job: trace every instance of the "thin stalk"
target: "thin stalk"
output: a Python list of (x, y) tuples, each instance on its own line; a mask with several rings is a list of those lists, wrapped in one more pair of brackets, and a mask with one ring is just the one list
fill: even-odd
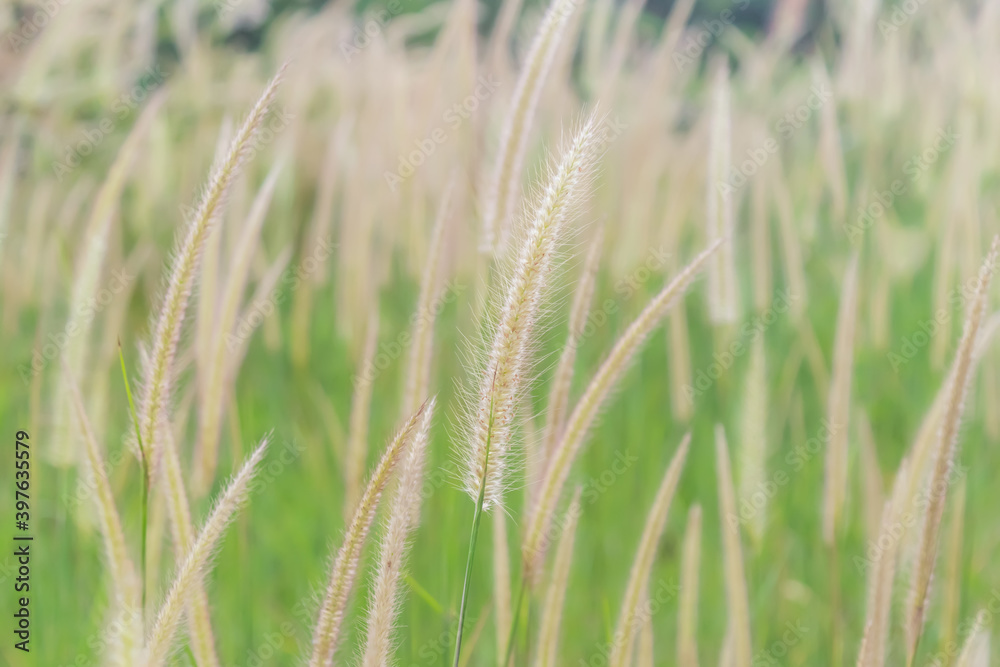
[[(458, 667), (461, 649), (464, 623), (471, 580), (471, 572), (482, 513), (485, 493), (485, 484), (481, 486), (474, 514), (470, 539), (470, 544), (467, 559), (456, 639), (456, 646), (453, 663), (453, 667)], [(485, 464), (488, 465), (489, 453), (489, 441), (487, 441)]]
[[(453, 667), (459, 667), (459, 661), (461, 649), (465, 615), (467, 609), (468, 597), (471, 581), (471, 573), (477, 539), (483, 510), (490, 451), (494, 421), (494, 400), (491, 398), (489, 417), (480, 487), (473, 518), (469, 549), (464, 579), (463, 590), (456, 637), (456, 645), (453, 663)], [(495, 385), (496, 373), (494, 372), (493, 384)]]
[(511, 627), (505, 653), (505, 657), (501, 667), (508, 667), (512, 656), (517, 627), (522, 613), (522, 605), (526, 588), (526, 578), (522, 575), (516, 602), (513, 608), (514, 612), (512, 616)]
[[(120, 363), (131, 416), (135, 428), (142, 472), (141, 513), (141, 576), (140, 580), (141, 590), (140, 620), (144, 618), (146, 603), (146, 577), (147, 543), (148, 505), (149, 481), (149, 471), (145, 456), (139, 428), (139, 424), (127, 374), (120, 337), (117, 342)], [(144, 628), (144, 621), (140, 624)]]

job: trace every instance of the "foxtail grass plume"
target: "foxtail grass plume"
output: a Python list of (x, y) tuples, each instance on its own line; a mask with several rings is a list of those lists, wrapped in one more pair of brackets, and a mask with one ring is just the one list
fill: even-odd
[(603, 228), (599, 228), (591, 241), (576, 287), (571, 307), (568, 328), (568, 336), (553, 377), (547, 405), (543, 452), (546, 461), (556, 446), (565, 421), (577, 350), (586, 324), (595, 287), (597, 273), (602, 255), (604, 236)]
[(739, 528), (738, 522), (734, 524), (733, 519), (738, 516), (736, 504), (729, 456), (725, 433), (721, 424), (716, 424), (715, 434), (716, 454), (720, 516), (723, 538), (724, 577), (729, 617), (729, 622), (732, 633), (732, 647), (734, 664), (741, 666), (750, 665), (752, 649), (747, 584), (745, 576)]
[(171, 648), (182, 613), (196, 586), (201, 583), (226, 527), (247, 499), (250, 483), (256, 473), (256, 469), (266, 452), (269, 440), (265, 437), (230, 483), (210, 513), (201, 531), (186, 556), (182, 559), (173, 583), (162, 605), (146, 641), (145, 656), (145, 667), (159, 667), (167, 662)]
[[(162, 475), (163, 487), (173, 538), (176, 557), (178, 561), (191, 551), (196, 538), (182, 469), (174, 438), (169, 425), (161, 435), (161, 465), (159, 469)], [(220, 664), (216, 654), (207, 593), (199, 580), (191, 584), (191, 592), (187, 601), (187, 623), (191, 641), (191, 648), (199, 667), (206, 667)]]
[[(769, 387), (767, 383), (764, 339), (760, 334), (751, 344), (749, 367), (747, 371), (742, 412), (742, 426), (740, 436), (739, 496), (742, 501), (750, 503), (755, 509), (746, 526), (756, 547), (760, 547), (766, 522), (767, 502), (766, 494), (761, 494), (766, 485), (767, 461), (767, 424)], [(764, 495), (763, 501), (759, 503), (757, 498)]]
[(134, 658), (134, 652), (141, 643), (141, 625), (138, 618), (131, 618), (131, 612), (140, 607), (140, 580), (129, 554), (120, 518), (106, 471), (104, 460), (87, 416), (82, 398), (67, 363), (63, 358), (64, 380), (86, 450), (86, 468), (91, 478), (95, 489), (94, 498), (107, 560), (112, 576), (115, 610), (125, 623), (119, 637), (120, 664), (127, 665), (129, 656)]
[(697, 631), (699, 578), (701, 551), (702, 512), (700, 505), (693, 505), (688, 513), (687, 522), (682, 545), (681, 560), (681, 585), (679, 603), (677, 645), (678, 664), (688, 667), (698, 667)]
[(904, 457), (897, 472), (891, 497), (884, 505), (878, 537), (871, 545), (877, 550), (874, 563), (869, 563), (868, 580), (867, 615), (856, 667), (884, 667), (888, 642), (893, 588), (900, 546), (900, 536), (896, 533), (901, 518), (905, 511), (906, 492), (912, 470), (911, 462)]
[(943, 629), (939, 644), (942, 651), (947, 651), (949, 646), (955, 641), (955, 629), (957, 625), (961, 594), (961, 586), (964, 528), (964, 519), (966, 492), (966, 479), (962, 477), (954, 494), (948, 519), (949, 523), (944, 564), (943, 591), (942, 589), (939, 627)]
[(702, 269), (706, 262), (721, 245), (721, 239), (702, 252), (669, 283), (645, 308), (616, 342), (610, 353), (590, 382), (567, 421), (564, 431), (549, 460), (537, 495), (529, 513), (522, 544), (522, 556), (526, 573), (536, 583), (547, 546), (546, 537), (571, 466), (583, 444), (586, 436), (598, 413), (639, 348)]
[(141, 444), (147, 451), (143, 454), (152, 469), (156, 468), (158, 459), (156, 443), (166, 420), (167, 408), (172, 392), (175, 356), (182, 326), (202, 250), (209, 233), (221, 213), (230, 186), (240, 172), (244, 163), (252, 152), (253, 142), (274, 99), (284, 72), (284, 66), (266, 88), (233, 140), (226, 159), (216, 167), (196, 212), (180, 236), (173, 257), (162, 305), (155, 319), (149, 359), (144, 368), (144, 384), (138, 419)]
[(341, 629), (351, 592), (354, 586), (362, 550), (365, 544), (382, 495), (397, 465), (417, 435), (423, 412), (428, 408), (426, 403), (408, 419), (390, 442), (369, 480), (368, 484), (357, 505), (341, 546), (332, 564), (329, 583), (320, 607), (318, 620), (313, 634), (310, 667), (326, 667), (332, 664), (340, 637)]
[(975, 294), (970, 304), (963, 334), (947, 380), (948, 388), (939, 430), (932, 455), (931, 476), (927, 487), (930, 491), (926, 510), (921, 517), (918, 550), (912, 573), (905, 617), (905, 630), (908, 665), (912, 665), (917, 645), (923, 630), (925, 615), (938, 548), (938, 538), (951, 472), (958, 446), (959, 426), (974, 364), (974, 348), (986, 305), (988, 289), (996, 263), (1000, 236), (996, 236), (979, 274)]
[(834, 344), (832, 380), (828, 398), (827, 417), (830, 423), (835, 425), (827, 445), (825, 467), (825, 478), (823, 502), (823, 538), (828, 545), (832, 545), (842, 521), (843, 510), (846, 499), (848, 475), (848, 422), (849, 418), (858, 287), (858, 257), (854, 254), (844, 276)]
[(631, 646), (638, 628), (636, 621), (640, 604), (643, 598), (643, 592), (647, 589), (660, 538), (665, 527), (667, 517), (680, 477), (686, 459), (691, 437), (689, 433), (685, 435), (667, 469), (647, 518), (628, 580), (614, 636), (613, 646), (609, 663), (610, 667), (627, 667), (625, 660), (626, 648)]
[(526, 232), (521, 249), (513, 266), (479, 392), (466, 452), (465, 489), (476, 503), (483, 489), (483, 509), (488, 510), (502, 503), (505, 476), (510, 452), (511, 429), (522, 382), (529, 369), (533, 332), (558, 248), (571, 215), (581, 204), (594, 166), (599, 138), (599, 116), (592, 115), (583, 124), (552, 172), (541, 200)]
[(380, 546), (377, 569), (374, 578), (367, 617), (367, 635), (362, 664), (366, 667), (383, 667), (390, 665), (393, 646), (393, 633), (402, 601), (399, 586), (403, 573), (411, 536), (419, 522), (425, 464), (435, 403), (432, 397), (426, 404), (411, 445), (401, 460), (397, 483), (390, 504), (389, 512)]
[(708, 270), (709, 312), (714, 323), (732, 323), (738, 319), (739, 313), (734, 252), (732, 237), (735, 229), (734, 216), (734, 194), (728, 180), (731, 169), (731, 123), (730, 92), (728, 63), (718, 62), (715, 68), (712, 96), (711, 128), (709, 138), (707, 186), (706, 234), (709, 244), (719, 239), (727, 239), (713, 259)]
[(502, 254), (510, 234), (510, 221), (516, 214), (516, 203), (520, 190), (523, 162), (538, 102), (549, 71), (570, 17), (578, 6), (580, 0), (552, 0), (535, 37), (519, 78), (501, 133), (500, 145), (488, 190), (483, 224), (484, 250), (497, 250)]
[(556, 552), (551, 579), (545, 595), (535, 663), (535, 667), (555, 667), (558, 663), (559, 637), (565, 600), (573, 554), (577, 525), (582, 512), (580, 501), (582, 488), (578, 486), (567, 510)]
[(992, 615), (986, 610), (981, 610), (977, 615), (974, 623), (968, 634), (966, 641), (954, 667), (990, 667), (990, 644), (989, 619)]

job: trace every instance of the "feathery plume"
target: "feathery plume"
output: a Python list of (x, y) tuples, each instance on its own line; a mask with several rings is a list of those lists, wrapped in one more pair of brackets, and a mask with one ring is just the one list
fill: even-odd
[(377, 350), (379, 319), (377, 304), (371, 310), (365, 336), (363, 350), (355, 377), (354, 392), (352, 399), (348, 436), (348, 444), (345, 477), (346, 498), (344, 506), (345, 520), (350, 520), (361, 494), (361, 486), (368, 456), (368, 435), (375, 357)]
[(613, 667), (627, 667), (624, 658), (625, 649), (631, 645), (638, 627), (635, 622), (639, 605), (642, 600), (642, 595), (647, 587), (658, 544), (664, 528), (671, 503), (678, 484), (689, 447), (691, 437), (689, 433), (685, 435), (667, 469), (647, 518), (631, 570), (614, 636), (615, 640), (609, 663)]
[(577, 525), (582, 512), (580, 501), (582, 488), (578, 486), (567, 511), (555, 557), (552, 576), (545, 596), (539, 635), (535, 667), (555, 667), (558, 663), (559, 635), (574, 546)]
[(857, 663), (858, 667), (883, 667), (888, 639), (892, 592), (900, 546), (900, 539), (894, 535), (904, 511), (905, 494), (913, 469), (908, 459), (904, 458), (898, 469), (891, 496), (885, 504), (877, 540), (873, 543), (878, 552), (870, 572), (868, 586), (867, 617)]
[(441, 199), (433, 229), (427, 258), (422, 278), (416, 313), (414, 319), (411, 334), (411, 341), (407, 365), (405, 391), (403, 399), (403, 414), (411, 414), (418, 408), (421, 397), (429, 394), (431, 366), (433, 351), (434, 327), (438, 310), (433, 302), (439, 288), (444, 240), (444, 234), (452, 208), (451, 202), (457, 177), (453, 174), (449, 180)]
[(196, 585), (201, 582), (217, 546), (227, 526), (247, 499), (250, 483), (267, 449), (268, 441), (266, 436), (230, 483), (209, 515), (197, 539), (182, 561), (169, 592), (161, 607), (146, 643), (146, 667), (158, 667), (166, 663), (182, 612)]
[(732, 641), (734, 664), (742, 666), (751, 664), (752, 652), (747, 588), (740, 542), (739, 526), (730, 520), (738, 515), (736, 505), (727, 443), (725, 433), (721, 424), (716, 424), (715, 435), (719, 504), (723, 538), (724, 578), (728, 604), (729, 621), (732, 632)]
[(166, 418), (167, 405), (171, 395), (174, 369), (173, 365), (182, 325), (202, 249), (210, 231), (221, 213), (229, 187), (252, 152), (253, 141), (273, 100), (284, 73), (284, 66), (266, 88), (233, 140), (227, 158), (217, 166), (195, 214), (180, 238), (171, 266), (165, 294), (154, 327), (149, 361), (144, 370), (144, 384), (139, 416), (139, 430), (143, 447), (147, 450), (144, 455), (154, 470), (158, 460), (156, 445), (160, 430)]
[[(162, 435), (161, 470), (164, 485), (163, 492), (166, 498), (176, 557), (179, 563), (191, 550), (196, 537), (179, 457), (170, 427), (168, 425)], [(187, 601), (187, 617), (192, 651), (199, 667), (205, 667), (219, 664), (215, 649), (208, 598), (201, 581), (194, 581), (191, 586), (191, 593)]]
[(677, 646), (678, 664), (687, 667), (698, 667), (698, 656), (696, 636), (697, 632), (699, 577), (699, 570), (701, 554), (701, 534), (702, 514), (700, 505), (695, 504), (689, 511), (682, 547), (681, 564), (681, 584), (679, 604)]
[(579, 205), (593, 166), (599, 136), (597, 115), (592, 115), (582, 126), (554, 170), (528, 230), (510, 280), (481, 385), (467, 453), (465, 489), (475, 502), (484, 488), (483, 509), (488, 510), (502, 503), (503, 483), (509, 455), (512, 423), (522, 380), (527, 370), (531, 338), (557, 248), (572, 210)]
[[(63, 362), (64, 382), (68, 391), (86, 449), (86, 469), (93, 482), (95, 491), (94, 498), (109, 568), (113, 574), (114, 596), (118, 612), (128, 612), (139, 608), (140, 594), (140, 581), (134, 565), (129, 556), (120, 518), (105, 470), (104, 460), (89, 421), (75, 380), (64, 357)], [(122, 656), (129, 656), (142, 639), (137, 617), (134, 623), (128, 623), (120, 638)]]
[(713, 259), (708, 272), (709, 310), (712, 321), (716, 323), (734, 323), (739, 316), (734, 251), (732, 237), (734, 230), (734, 206), (732, 189), (728, 182), (731, 165), (731, 119), (728, 63), (720, 62), (716, 66), (712, 91), (712, 110), (708, 157), (706, 229), (707, 240), (709, 244), (719, 239), (728, 239)]
[(359, 560), (382, 495), (397, 464), (405, 451), (416, 435), (423, 411), (428, 407), (426, 403), (409, 418), (388, 445), (373, 473), (365, 490), (358, 503), (342, 544), (333, 562), (329, 584), (322, 602), (313, 636), (310, 667), (326, 667), (332, 664), (348, 602), (356, 577)]
[(881, 522), (881, 509), (884, 504), (884, 497), (882, 475), (876, 451), (875, 441), (869, 420), (863, 411), (858, 412), (859, 439), (861, 452), (863, 494), (865, 510), (865, 525), (867, 537), (872, 543), (878, 540)]
[(978, 614), (957, 661), (955, 667), (990, 667), (990, 635), (988, 625), (989, 616), (987, 610), (981, 610)]
[(931, 580), (937, 555), (938, 537), (949, 481), (949, 477), (958, 445), (959, 425), (973, 368), (973, 351), (986, 303), (987, 292), (996, 263), (1000, 236), (995, 236), (990, 251), (979, 273), (977, 288), (969, 309), (964, 331), (947, 381), (948, 388), (939, 430), (932, 456), (932, 469), (928, 487), (931, 491), (926, 510), (922, 515), (919, 548), (914, 566), (906, 609), (905, 631), (907, 652), (907, 664), (912, 665), (918, 642), (922, 633)]
[(392, 650), (392, 634), (402, 601), (399, 588), (412, 533), (419, 522), (425, 463), (435, 402), (432, 397), (427, 403), (412, 442), (400, 464), (399, 478), (391, 500), (389, 513), (381, 543), (377, 570), (374, 577), (367, 621), (367, 636), (362, 664), (366, 667), (384, 667), (390, 664)]
[(646, 307), (621, 336), (587, 387), (570, 416), (558, 444), (549, 461), (525, 529), (522, 553), (526, 571), (536, 583), (540, 565), (547, 547), (545, 541), (560, 494), (568, 476), (570, 467), (583, 444), (586, 435), (598, 412), (637, 351), (653, 329), (662, 319), (698, 274), (707, 260), (720, 247), (721, 239), (702, 252), (669, 283)]
[(592, 240), (581, 273), (578, 279), (570, 312), (568, 337), (553, 377), (547, 405), (543, 453), (546, 460), (555, 448), (565, 421), (577, 350), (587, 319), (595, 287), (596, 277), (600, 262), (604, 236), (603, 228), (598, 228)]
[(766, 494), (764, 503), (759, 506), (755, 496), (764, 488), (767, 469), (767, 440), (768, 388), (766, 373), (764, 340), (763, 336), (757, 336), (752, 343), (749, 366), (747, 371), (744, 398), (742, 409), (742, 425), (740, 437), (739, 496), (741, 500), (752, 503), (755, 510), (747, 525), (748, 530), (756, 546), (760, 545), (763, 538), (766, 515)]
[(834, 342), (833, 367), (831, 386), (828, 396), (828, 420), (837, 426), (831, 434), (826, 453), (823, 505), (823, 539), (829, 545), (833, 544), (840, 524), (847, 491), (848, 440), (848, 421), (849, 417), (858, 286), (858, 258), (856, 253), (850, 261), (843, 280), (842, 293)]
[[(515, 213), (514, 208), (520, 188), (522, 166), (538, 102), (555, 54), (569, 19), (578, 4), (578, 0), (552, 0), (535, 37), (518, 81), (501, 133), (500, 147), (489, 186), (483, 222), (484, 250), (498, 250), (501, 254), (506, 246), (510, 225), (508, 221)], [(494, 238), (499, 233), (499, 240)]]
[(947, 546), (944, 564), (944, 584), (942, 593), (939, 626), (943, 631), (939, 644), (944, 652), (954, 642), (961, 595), (961, 570), (963, 550), (964, 517), (966, 493), (966, 479), (962, 477), (955, 492), (949, 516), (949, 530), (946, 542)]

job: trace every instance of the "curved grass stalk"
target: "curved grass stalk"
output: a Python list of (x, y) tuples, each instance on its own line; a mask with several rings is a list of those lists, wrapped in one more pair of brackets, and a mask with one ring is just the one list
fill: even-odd
[(682, 548), (681, 565), (681, 584), (679, 604), (677, 646), (678, 664), (688, 667), (698, 667), (697, 634), (699, 571), (701, 551), (702, 514), (700, 505), (695, 505), (689, 510)]
[(959, 425), (974, 364), (974, 348), (986, 303), (987, 290), (996, 264), (1000, 236), (994, 238), (990, 251), (980, 271), (975, 295), (969, 309), (964, 331), (947, 382), (948, 388), (940, 427), (932, 456), (932, 471), (928, 487), (930, 491), (927, 507), (921, 518), (920, 539), (906, 607), (905, 622), (907, 665), (912, 665), (923, 629), (927, 602), (938, 549), (938, 537), (951, 471), (958, 445)]
[(884, 667), (888, 638), (893, 586), (901, 541), (892, 533), (898, 528), (899, 520), (905, 509), (906, 491), (913, 469), (909, 460), (904, 458), (899, 467), (893, 487), (892, 496), (884, 505), (878, 539), (875, 543), (878, 553), (869, 577), (868, 588), (867, 617), (857, 663), (858, 667)]
[(139, 430), (146, 457), (152, 470), (156, 469), (158, 461), (157, 439), (166, 419), (167, 406), (172, 392), (175, 357), (181, 329), (202, 250), (209, 233), (221, 213), (229, 187), (235, 179), (253, 148), (253, 142), (275, 97), (277, 87), (283, 77), (284, 66), (266, 88), (233, 140), (226, 159), (217, 166), (196, 212), (179, 239), (174, 255), (161, 308), (155, 318), (154, 331), (148, 364), (144, 369), (143, 397), (140, 403)]
[(826, 450), (824, 494), (823, 499), (823, 537), (827, 545), (833, 545), (842, 519), (843, 508), (846, 501), (848, 453), (848, 429), (853, 361), (853, 344), (855, 335), (858, 286), (858, 257), (853, 255), (843, 280), (842, 294), (835, 333), (831, 386), (828, 396), (828, 420), (835, 425)]
[(638, 629), (639, 607), (648, 584), (659, 541), (666, 524), (667, 517), (681, 474), (689, 447), (691, 437), (689, 432), (683, 439), (667, 469), (647, 518), (644, 529), (631, 570), (614, 636), (613, 647), (609, 663), (610, 667), (626, 667), (625, 654), (632, 644)]
[(553, 451), (564, 427), (577, 350), (588, 316), (595, 288), (596, 278), (602, 255), (604, 232), (602, 227), (595, 233), (590, 245), (579, 277), (570, 311), (567, 340), (553, 377), (547, 405), (543, 453), (546, 461)]
[(537, 583), (541, 563), (547, 548), (548, 535), (555, 509), (571, 467), (599, 410), (624, 372), (632, 358), (653, 329), (663, 318), (675, 302), (684, 292), (723, 241), (719, 240), (700, 254), (686, 267), (650, 302), (619, 339), (587, 387), (567, 421), (563, 434), (547, 466), (536, 500), (529, 513), (522, 545), (522, 555), (524, 570), (533, 583)]
[(574, 547), (576, 530), (582, 511), (580, 501), (582, 487), (578, 487), (567, 510), (553, 566), (552, 576), (545, 597), (541, 621), (535, 667), (557, 667), (559, 638), (563, 611)]
[(438, 309), (435, 308), (434, 299), (439, 287), (445, 231), (452, 206), (451, 203), (457, 177), (453, 174), (442, 196), (432, 234), (427, 260), (421, 281), (420, 293), (411, 333), (411, 342), (407, 365), (406, 380), (403, 401), (403, 414), (410, 414), (418, 408), (420, 398), (429, 394), (434, 328)]
[[(176, 555), (178, 562), (192, 550), (196, 537), (184, 481), (184, 476), (172, 432), (168, 426), (162, 435), (161, 474)], [(188, 631), (191, 639), (191, 648), (199, 667), (220, 665), (215, 649), (215, 643), (207, 594), (201, 581), (192, 582), (190, 596), (186, 602)]]
[(578, 0), (552, 0), (535, 37), (519, 79), (501, 134), (500, 146), (489, 187), (483, 222), (484, 248), (502, 254), (509, 238), (509, 219), (516, 214), (515, 207), (519, 191), (523, 162), (537, 105), (555, 54), (569, 19), (578, 4)]
[(737, 511), (728, 448), (724, 431), (721, 424), (717, 424), (715, 431), (716, 456), (720, 514), (723, 538), (724, 577), (728, 607), (730, 628), (732, 632), (732, 654), (735, 665), (751, 665), (752, 649), (747, 587), (740, 541), (739, 526), (729, 522), (728, 517), (738, 516)]
[(362, 663), (366, 667), (384, 667), (391, 664), (390, 658), (392, 651), (392, 633), (402, 602), (399, 588), (411, 535), (419, 522), (425, 464), (435, 403), (434, 397), (428, 401), (411, 445), (400, 465), (399, 479), (392, 498), (384, 535), (381, 542), (378, 565), (373, 584), (367, 622), (367, 634)]
[(159, 611), (156, 621), (146, 640), (145, 667), (158, 667), (166, 663), (182, 613), (195, 588), (202, 580), (209, 567), (211, 559), (226, 528), (236, 513), (247, 499), (250, 483), (266, 451), (268, 440), (266, 436), (230, 483), (210, 514), (188, 554), (182, 561), (169, 592)]
[(355, 581), (361, 553), (366, 541), (382, 495), (394, 470), (416, 434), (422, 415), (427, 403), (408, 419), (390, 442), (374, 471), (353, 515), (343, 542), (332, 564), (329, 584), (321, 604), (312, 642), (312, 653), (309, 662), (310, 667), (327, 667), (333, 663), (347, 606)]
[(140, 617), (134, 613), (140, 606), (140, 582), (134, 565), (129, 555), (119, 513), (115, 504), (113, 492), (106, 474), (104, 460), (90, 424), (78, 387), (65, 359), (63, 359), (64, 379), (86, 449), (86, 466), (95, 488), (94, 498), (105, 549), (105, 553), (111, 572), (117, 611), (122, 614), (122, 620), (127, 622), (119, 637), (119, 649), (122, 658), (127, 660), (141, 644), (141, 630)]

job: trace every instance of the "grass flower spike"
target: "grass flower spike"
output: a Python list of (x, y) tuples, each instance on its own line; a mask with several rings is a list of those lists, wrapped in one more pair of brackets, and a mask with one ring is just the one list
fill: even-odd
[(320, 607), (318, 620), (313, 635), (310, 667), (325, 667), (332, 664), (339, 640), (349, 598), (355, 582), (362, 549), (365, 544), (381, 498), (393, 472), (417, 434), (420, 427), (422, 413), (427, 409), (426, 403), (407, 420), (389, 444), (370, 478), (367, 486), (358, 503), (342, 544), (333, 562), (329, 584)]
[(266, 88), (233, 140), (225, 160), (218, 164), (196, 212), (179, 238), (179, 244), (175, 250), (164, 297), (153, 328), (153, 338), (148, 362), (144, 370), (144, 384), (139, 416), (139, 429), (146, 458), (154, 470), (158, 460), (156, 443), (166, 418), (167, 406), (171, 396), (172, 376), (175, 372), (174, 361), (183, 322), (202, 250), (212, 227), (221, 214), (227, 192), (251, 152), (253, 141), (275, 97), (276, 91), (284, 72), (283, 68)]

